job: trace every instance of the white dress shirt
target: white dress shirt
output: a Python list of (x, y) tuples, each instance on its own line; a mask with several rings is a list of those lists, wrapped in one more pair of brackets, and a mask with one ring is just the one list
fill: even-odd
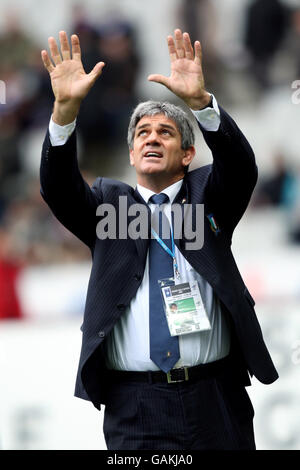
[[(106, 342), (106, 367), (113, 369), (138, 371), (159, 370), (150, 358), (149, 337), (149, 255), (148, 253), (142, 282), (135, 296), (108, 336)], [(215, 361), (228, 355), (230, 347), (230, 331), (225, 319), (222, 314), (219, 301), (212, 288), (192, 267), (175, 246), (176, 257), (182, 282), (197, 280), (203, 303), (211, 325), (211, 330), (193, 333), (179, 336), (180, 359), (174, 367), (190, 366)], [(192, 112), (201, 125), (208, 131), (217, 131), (220, 124), (220, 114), (217, 102), (213, 95), (213, 108), (209, 107), (202, 110)], [(49, 126), (50, 139), (52, 146), (64, 145), (75, 128), (76, 120), (65, 126), (58, 126), (51, 118)], [(164, 209), (169, 221), (171, 217), (171, 205), (180, 189), (182, 184), (182, 179), (162, 191), (169, 196), (169, 200)], [(153, 212), (155, 205), (148, 202), (154, 192), (137, 184), (138, 191)]]

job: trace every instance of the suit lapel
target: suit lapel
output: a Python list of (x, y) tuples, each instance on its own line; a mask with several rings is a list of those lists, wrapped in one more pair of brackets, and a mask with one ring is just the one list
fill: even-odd
[[(146, 258), (149, 245), (149, 241), (151, 236), (151, 213), (150, 209), (136, 188), (135, 189), (133, 193), (134, 194), (129, 194), (128, 201), (128, 207), (129, 207), (134, 204), (142, 204), (147, 208), (148, 218), (148, 238), (146, 239), (139, 238), (135, 240), (134, 239), (138, 254), (141, 260), (147, 259)], [(128, 226), (130, 223), (134, 218), (134, 216), (128, 216)]]
[(205, 238), (211, 236), (207, 229), (207, 224), (205, 219), (204, 222), (204, 246), (199, 250), (185, 250), (185, 245), (191, 240), (187, 240), (184, 235), (184, 204), (193, 204), (192, 210), (193, 212), (192, 223), (193, 221), (192, 228), (195, 233), (196, 227), (196, 217), (195, 212), (196, 208), (195, 204), (200, 203), (204, 203), (203, 192), (203, 188), (199, 187), (198, 196), (200, 196), (196, 202), (191, 201), (191, 194), (188, 182), (189, 176), (187, 175), (180, 190), (173, 203), (180, 204), (182, 209), (182, 218), (183, 222), (181, 238), (175, 238), (175, 243), (177, 247), (195, 270), (211, 285), (215, 287), (218, 276), (206, 245), (205, 244)]
[[(174, 240), (177, 247), (195, 270), (211, 285), (215, 287), (217, 283), (218, 274), (215, 269), (215, 266), (205, 243), (205, 239), (211, 235), (207, 226), (206, 219), (204, 222), (205, 229), (204, 240), (204, 246), (199, 250), (186, 250), (185, 248), (186, 242), (190, 242), (184, 236), (184, 229), (182, 226), (182, 232), (181, 237)], [(128, 207), (137, 203), (145, 205), (147, 207), (148, 215), (148, 239), (138, 238), (135, 242), (138, 254), (141, 260), (146, 259), (151, 233), (151, 213), (150, 209), (141, 196), (136, 188), (129, 194), (128, 201)], [(173, 204), (180, 204), (182, 211), (182, 219), (184, 222), (184, 204), (192, 204), (189, 185), (186, 177), (184, 180), (181, 188), (174, 200)], [(128, 225), (134, 218), (134, 216), (128, 216)], [(195, 230), (195, 213), (193, 219), (193, 230)]]

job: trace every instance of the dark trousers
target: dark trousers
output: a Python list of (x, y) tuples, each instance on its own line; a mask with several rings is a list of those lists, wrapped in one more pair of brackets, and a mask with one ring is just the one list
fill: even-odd
[(107, 391), (107, 399), (105, 408), (103, 429), (108, 450), (194, 450), (255, 450), (255, 445), (253, 427), (254, 410), (244, 385), (229, 371), (224, 370), (222, 374), (218, 374), (214, 377), (199, 378), (190, 381), (171, 384), (165, 383), (139, 383), (132, 381), (110, 381)]

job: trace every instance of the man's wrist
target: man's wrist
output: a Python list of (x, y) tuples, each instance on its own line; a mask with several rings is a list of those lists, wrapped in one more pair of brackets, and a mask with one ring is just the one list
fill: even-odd
[(81, 102), (80, 101), (63, 103), (55, 101), (53, 111), (52, 118), (55, 123), (61, 126), (64, 126), (71, 123), (77, 118), (79, 111)]
[(196, 98), (192, 98), (186, 101), (186, 103), (189, 107), (191, 109), (195, 111), (198, 111), (206, 108), (207, 107), (212, 106), (212, 95), (209, 93), (205, 91), (202, 95)]

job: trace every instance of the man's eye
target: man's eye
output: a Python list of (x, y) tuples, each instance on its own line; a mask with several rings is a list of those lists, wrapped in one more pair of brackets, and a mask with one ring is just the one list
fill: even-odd
[(146, 132), (147, 131), (143, 130), (139, 132), (138, 131), (138, 136), (141, 136), (146, 134)]
[(162, 132), (162, 134), (165, 134), (170, 135), (170, 131), (166, 129), (163, 129)]

